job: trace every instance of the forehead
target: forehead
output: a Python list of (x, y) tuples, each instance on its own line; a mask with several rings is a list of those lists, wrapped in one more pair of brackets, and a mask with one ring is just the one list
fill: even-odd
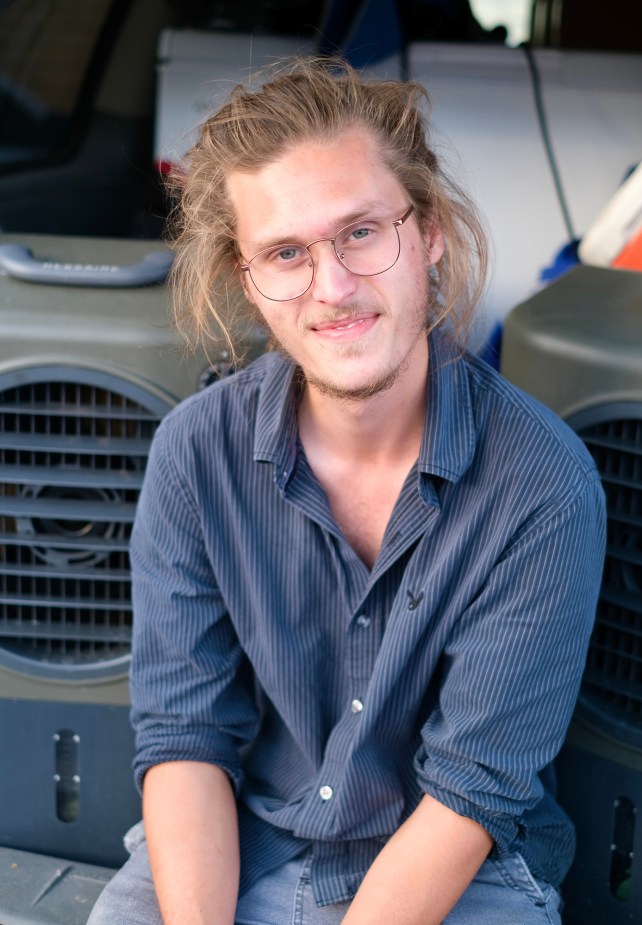
[(237, 237), (242, 249), (275, 243), (288, 239), (306, 242), (317, 236), (334, 233), (339, 225), (374, 210), (388, 212), (403, 208), (407, 200), (403, 188), (385, 161), (379, 142), (365, 129), (355, 128), (344, 131), (331, 140), (307, 140), (293, 146), (278, 158), (253, 173), (232, 172), (227, 180), (228, 191), (236, 219)]

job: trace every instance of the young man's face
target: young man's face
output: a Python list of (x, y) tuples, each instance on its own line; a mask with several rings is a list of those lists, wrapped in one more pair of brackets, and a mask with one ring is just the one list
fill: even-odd
[[(401, 247), (397, 262), (385, 272), (374, 276), (357, 276), (341, 263), (328, 240), (311, 245), (315, 276), (309, 290), (291, 301), (271, 301), (259, 292), (247, 273), (242, 273), (244, 288), (282, 349), (302, 368), (309, 386), (340, 398), (361, 398), (385, 389), (414, 370), (425, 376), (427, 349), (425, 334), (429, 304), (428, 266), (439, 259), (444, 249), (440, 232), (424, 235), (414, 213), (398, 228)], [(282, 244), (306, 245), (321, 238), (333, 238), (344, 225), (373, 216), (394, 220), (401, 218), (410, 206), (404, 190), (384, 162), (377, 143), (367, 131), (357, 128), (346, 131), (332, 142), (304, 142), (255, 173), (231, 173), (227, 185), (237, 220), (238, 243), (245, 262), (267, 246)], [(278, 255), (289, 258), (290, 250)]]

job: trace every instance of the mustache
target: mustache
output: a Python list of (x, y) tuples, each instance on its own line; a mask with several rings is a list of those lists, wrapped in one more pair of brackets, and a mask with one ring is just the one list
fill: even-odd
[(385, 309), (382, 305), (365, 305), (357, 303), (349, 303), (339, 308), (327, 308), (313, 315), (309, 314), (301, 316), (299, 320), (299, 326), (301, 330), (307, 330), (318, 325), (331, 323), (339, 321), (348, 321), (353, 320), (361, 315), (365, 312), (371, 313), (372, 312), (382, 315), (387, 313)]

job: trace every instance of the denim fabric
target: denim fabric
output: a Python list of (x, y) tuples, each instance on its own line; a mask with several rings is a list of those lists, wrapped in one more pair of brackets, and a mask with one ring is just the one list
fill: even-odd
[[(498, 860), (487, 860), (443, 925), (560, 925), (559, 895), (550, 885), (534, 879), (521, 856), (517, 854)], [(311, 882), (311, 858), (309, 852), (305, 857), (295, 859), (257, 881), (238, 901), (235, 925), (340, 925), (349, 907), (348, 901), (317, 907), (313, 894)], [(152, 882), (142, 824), (138, 824), (127, 836), (127, 846), (132, 853), (131, 858), (106, 887), (93, 910), (88, 925), (162, 925)]]
[(130, 853), (130, 858), (107, 885), (99, 897), (89, 917), (88, 925), (162, 925), (160, 913), (153, 884), (143, 826), (141, 821), (125, 835), (125, 846)]

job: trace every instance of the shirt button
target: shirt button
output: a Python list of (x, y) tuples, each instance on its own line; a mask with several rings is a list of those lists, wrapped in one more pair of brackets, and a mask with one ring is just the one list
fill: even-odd
[(363, 711), (364, 706), (362, 702), (358, 699), (354, 699), (351, 704), (351, 709), (352, 713), (357, 714)]
[(366, 614), (361, 614), (357, 619), (357, 625), (361, 628), (367, 628), (370, 624), (371, 618), (365, 615)]
[(319, 796), (325, 801), (330, 800), (333, 795), (333, 788), (327, 785), (325, 785), (320, 788), (319, 792)]

